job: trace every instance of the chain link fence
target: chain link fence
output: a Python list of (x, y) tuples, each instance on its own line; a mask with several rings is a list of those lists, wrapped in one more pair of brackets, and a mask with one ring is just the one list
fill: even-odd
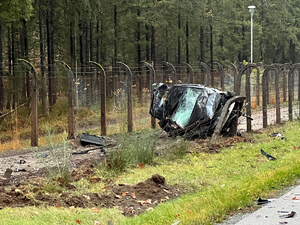
[(34, 68), (37, 77), (38, 115), (36, 119), (38, 126), (36, 136), (32, 134), (33, 128), (27, 125), (33, 122), (32, 105), (33, 81), (32, 70), (22, 64), (18, 63), (12, 69), (6, 68), (3, 78), (4, 94), (4, 108), (0, 120), (1, 133), (0, 138), (2, 144), (18, 139), (19, 147), (23, 146), (22, 141), (31, 138), (31, 145), (35, 145), (34, 138), (38, 137), (39, 144), (44, 144), (43, 137), (49, 129), (57, 133), (68, 131), (69, 137), (73, 137), (83, 132), (104, 135), (110, 135), (153, 128), (156, 124), (149, 114), (149, 108), (151, 101), (153, 83), (165, 83), (169, 86), (184, 83), (197, 83), (246, 96), (246, 102), (245, 113), (252, 117), (253, 121), (240, 117), (238, 129), (242, 131), (248, 131), (260, 129), (268, 125), (298, 118), (300, 114), (299, 107), (300, 98), (299, 69), (298, 65), (254, 65), (228, 64), (223, 68), (221, 64), (216, 63), (212, 66), (204, 63), (173, 65), (167, 62), (157, 65), (153, 68), (151, 64), (145, 62), (139, 67), (130, 67), (121, 63), (114, 66), (104, 67), (94, 62), (92, 62), (86, 66), (72, 69), (63, 63), (54, 63), (54, 76), (49, 74), (40, 65)]

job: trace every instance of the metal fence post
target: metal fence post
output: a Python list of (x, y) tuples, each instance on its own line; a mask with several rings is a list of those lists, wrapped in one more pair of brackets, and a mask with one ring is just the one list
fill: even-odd
[(128, 111), (127, 115), (128, 121), (128, 132), (132, 132), (133, 130), (133, 122), (132, 101), (132, 73), (129, 67), (125, 64), (121, 62), (118, 62), (117, 65), (121, 66), (125, 69), (126, 73), (127, 92), (128, 100)]
[(188, 84), (192, 83), (193, 85), (194, 81), (194, 71), (191, 65), (187, 63), (183, 62), (182, 64), (186, 66), (188, 71)]
[(206, 74), (206, 83), (205, 81), (205, 77), (203, 80), (203, 85), (209, 86), (210, 85), (210, 81), (209, 77), (210, 73), (210, 68), (207, 66), (208, 65), (203, 62), (199, 62), (199, 68), (200, 66), (203, 67), (205, 69), (206, 73), (205, 76)]
[(172, 85), (171, 85), (172, 87), (174, 83), (175, 84), (177, 83), (176, 74), (176, 70), (175, 68), (171, 63), (167, 62), (163, 62), (161, 63), (169, 69), (167, 70), (171, 69), (171, 70)]
[(256, 94), (257, 104), (259, 107), (260, 103), (260, 72), (261, 71), (257, 70), (256, 83)]
[[(236, 83), (236, 91), (235, 89), (236, 95), (240, 95), (241, 83), (241, 79), (242, 75), (246, 72), (246, 99), (248, 102), (247, 108), (246, 109), (247, 115), (251, 116), (251, 89), (250, 84), (251, 86), (250, 79), (250, 75), (253, 68), (256, 68), (259, 74), (259, 70), (258, 67), (254, 64), (249, 64), (245, 66), (239, 71), (239, 72)], [(251, 125), (251, 120), (247, 119), (247, 132), (249, 132), (252, 130)], [(248, 71), (249, 69), (249, 73)]]
[(68, 73), (68, 139), (74, 139), (75, 137), (75, 124), (74, 107), (74, 89), (73, 84), (74, 80), (73, 73), (69, 65), (62, 61), (55, 61), (61, 63)]
[(213, 66), (214, 64), (217, 65), (220, 72), (220, 85), (222, 90), (224, 90), (224, 70), (223, 66), (219, 63), (217, 62), (213, 62)]
[(288, 76), (288, 108), (289, 120), (292, 121), (293, 119), (293, 94), (294, 96), (293, 90), (294, 74), (293, 76), (294, 71), (296, 68), (294, 65), (290, 70)]
[(30, 68), (32, 75), (32, 82), (31, 101), (31, 146), (38, 146), (38, 91), (37, 78), (35, 68), (32, 63), (24, 59), (19, 59), (17, 60), (23, 63), (23, 64), (29, 68)]
[(269, 93), (268, 89), (269, 89), (267, 80), (268, 80), (270, 76), (268, 75), (271, 70), (275, 71), (275, 81), (276, 101), (276, 123), (278, 123), (278, 125), (281, 121), (280, 114), (280, 102), (279, 83), (279, 73), (277, 67), (279, 66), (275, 65), (271, 65), (266, 69), (265, 70), (263, 74), (262, 82), (263, 90), (262, 88), (263, 102), (263, 128), (266, 128), (268, 124), (267, 119), (267, 112), (268, 96), (267, 96)]
[(93, 61), (88, 62), (93, 65), (99, 70), (100, 74), (102, 74), (100, 81), (100, 85), (101, 89), (100, 91), (101, 111), (101, 135), (105, 136), (107, 134), (106, 111), (106, 76), (105, 71), (102, 66), (98, 63)]
[(233, 68), (234, 75), (233, 73), (234, 79), (234, 84), (233, 89), (235, 92), (236, 81), (238, 72), (237, 67), (232, 63), (231, 62), (227, 63)]
[[(155, 71), (153, 67), (150, 63), (146, 62), (141, 62), (151, 71), (150, 75), (150, 79), (149, 86), (150, 93), (153, 93), (153, 84), (155, 80)], [(155, 129), (156, 127), (156, 120), (152, 115), (151, 117), (151, 128)]]

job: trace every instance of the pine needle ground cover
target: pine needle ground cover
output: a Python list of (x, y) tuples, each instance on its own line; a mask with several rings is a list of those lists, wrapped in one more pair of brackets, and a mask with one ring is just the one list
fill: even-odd
[[(255, 134), (244, 134), (246, 142), (238, 142), (229, 147), (216, 149), (212, 146), (208, 147), (204, 145), (177, 139), (168, 138), (169, 145), (165, 145), (164, 149), (157, 147), (155, 151), (153, 160), (147, 164), (126, 164), (126, 169), (118, 171), (105, 169), (102, 164), (95, 170), (93, 176), (102, 178), (101, 182), (93, 184), (85, 179), (71, 182), (77, 189), (78, 194), (93, 192), (104, 193), (107, 184), (103, 181), (109, 178), (111, 184), (130, 184), (135, 185), (146, 180), (154, 174), (158, 174), (165, 178), (167, 185), (181, 189), (183, 193), (180, 197), (156, 203), (150, 201), (148, 210), (136, 216), (124, 216), (118, 207), (106, 208), (101, 206), (90, 208), (53, 206), (34, 206), (19, 208), (3, 208), (0, 212), (1, 224), (117, 224), (170, 224), (174, 223), (187, 224), (213, 224), (225, 218), (234, 211), (249, 210), (255, 208), (257, 198), (271, 197), (277, 190), (296, 183), (300, 176), (300, 143), (299, 138), (300, 124), (298, 120), (280, 127), (273, 127)], [(54, 189), (49, 195), (58, 193), (56, 198), (63, 197), (64, 187), (58, 191)], [(285, 137), (282, 141), (279, 137), (269, 137), (272, 132), (279, 132)], [(261, 149), (277, 159), (271, 161), (261, 153)], [(224, 138), (218, 143), (221, 148), (228, 139)], [(27, 199), (31, 196), (28, 188)]]

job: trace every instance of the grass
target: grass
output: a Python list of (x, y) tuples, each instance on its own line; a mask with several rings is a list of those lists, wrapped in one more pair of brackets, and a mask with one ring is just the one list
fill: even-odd
[(30, 207), (26, 207), (21, 210), (17, 210), (14, 208), (9, 208), (0, 211), (1, 224), (18, 225), (32, 225), (61, 224), (96, 224), (95, 221), (102, 222), (99, 224), (108, 224), (109, 221), (113, 221), (117, 222), (122, 220), (124, 218), (118, 212), (117, 208), (111, 209), (101, 209), (101, 213), (93, 213), (92, 209), (85, 209), (75, 208), (71, 209), (67, 208), (62, 208), (48, 207), (44, 208)]
[[(239, 144), (223, 150), (218, 154), (199, 153), (181, 154), (188, 142), (184, 142), (179, 145), (177, 150), (173, 148), (175, 141), (171, 147), (175, 152), (170, 151), (163, 157), (155, 157), (153, 165), (145, 165), (143, 169), (136, 167), (130, 167), (124, 172), (113, 178), (118, 183), (122, 182), (135, 184), (148, 178), (153, 174), (157, 173), (165, 177), (168, 185), (180, 185), (188, 192), (179, 198), (160, 205), (152, 210), (137, 217), (131, 218), (124, 218), (117, 209), (101, 209), (99, 213), (95, 215), (91, 214), (91, 209), (42, 208), (27, 207), (21, 210), (4, 209), (0, 211), (3, 224), (76, 224), (76, 219), (82, 222), (79, 224), (93, 224), (95, 220), (105, 224), (111, 221), (115, 224), (171, 224), (178, 220), (182, 224), (213, 224), (227, 217), (229, 213), (242, 209), (246, 209), (255, 205), (255, 200), (273, 195), (278, 189), (295, 183), (300, 178), (300, 144), (298, 139), (300, 127), (299, 121), (288, 123), (281, 127), (276, 126), (270, 128), (261, 134), (248, 134), (252, 141), (252, 145), (248, 142)], [(83, 193), (87, 190), (99, 192), (105, 184), (99, 183), (94, 186), (87, 185), (87, 181), (81, 180), (75, 184), (79, 191)], [(273, 132), (280, 132), (288, 138), (283, 141), (267, 136)], [(270, 161), (259, 153), (261, 148), (278, 159), (274, 161)], [(95, 176), (109, 176), (110, 174), (99, 169)], [(174, 154), (170, 161), (170, 153)]]
[[(17, 150), (18, 149), (31, 147), (31, 143), (30, 138), (31, 134), (30, 125), (30, 120), (29, 107), (23, 106), (18, 109), (8, 116), (2, 121), (0, 121), (0, 151), (11, 149)], [(48, 142), (47, 137), (47, 126), (56, 131), (55, 142), (62, 142), (63, 140), (61, 133), (67, 131), (68, 121), (68, 114), (67, 99), (64, 97), (59, 97), (48, 118), (43, 116), (41, 102), (38, 109), (39, 115), (39, 146), (47, 146)], [(76, 119), (75, 117), (76, 128), (79, 132), (86, 129), (91, 129), (91, 133), (97, 135), (101, 134), (100, 116), (101, 112), (99, 103), (89, 108), (82, 107), (76, 111)], [(122, 133), (127, 133), (127, 106), (124, 104), (116, 110), (113, 104), (113, 98), (107, 102), (107, 117), (108, 119), (107, 134), (110, 135)], [(148, 111), (149, 110), (148, 103), (141, 104), (134, 102), (133, 114), (134, 126), (134, 131), (139, 131), (145, 129), (150, 128), (150, 117)], [(9, 112), (6, 109), (4, 113)], [(123, 103), (126, 102), (123, 98)]]

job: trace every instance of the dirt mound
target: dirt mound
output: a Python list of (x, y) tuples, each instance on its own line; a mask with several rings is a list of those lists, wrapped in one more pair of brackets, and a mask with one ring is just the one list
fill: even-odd
[(119, 185), (106, 190), (106, 192), (100, 198), (103, 203), (105, 207), (119, 206), (124, 215), (136, 215), (144, 212), (147, 210), (151, 209), (159, 204), (164, 202), (170, 199), (173, 199), (179, 196), (181, 191), (177, 188), (172, 186), (168, 186), (165, 182), (165, 177), (155, 174), (150, 178), (143, 182), (138, 183), (134, 186), (123, 184), (119, 184)]
[(70, 192), (66, 192), (54, 195), (45, 192), (42, 187), (37, 186), (30, 194), (26, 190), (26, 186), (21, 186), (17, 188), (13, 188), (8, 191), (1, 187), (0, 194), (0, 208), (9, 207), (18, 207), (44, 205), (59, 207), (75, 207), (90, 208), (95, 207), (102, 208), (100, 207), (109, 208), (117, 206), (123, 213), (123, 214), (128, 216), (137, 215), (151, 209), (160, 204), (171, 199), (173, 199), (179, 196), (181, 191), (175, 187), (167, 185), (164, 177), (156, 174), (150, 178), (133, 186), (122, 183), (117, 185), (105, 187), (106, 189), (104, 193), (100, 196), (96, 193), (89, 193), (78, 196), (72, 193), (72, 187), (70, 188)]

